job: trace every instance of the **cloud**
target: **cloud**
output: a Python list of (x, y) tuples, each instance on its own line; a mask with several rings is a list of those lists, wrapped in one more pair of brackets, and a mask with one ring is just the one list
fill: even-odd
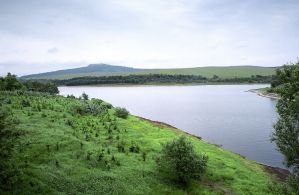
[[(75, 1), (69, 0), (37, 1), (33, 0), (23, 1), (13, 0), (9, 1), (0, 1), (0, 61), (3, 65), (7, 62), (20, 62), (19, 66), (27, 64), (32, 73), (54, 70), (58, 67), (76, 62), (97, 63), (109, 63), (123, 65), (128, 65), (141, 68), (173, 68), (177, 67), (238, 65), (243, 64), (270, 66), (276, 66), (292, 60), (296, 60), (299, 49), (299, 2), (294, 0), (282, 1), (264, 0), (266, 1), (250, 0), (240, 1), (234, 0), (220, 1), (212, 0), (208, 1), (198, 0), (189, 1), (175, 0), (171, 1), (149, 0), (142, 1), (138, 0), (92, 1)], [(30, 64), (49, 64), (36, 69), (30, 68)], [(8, 66), (0, 70), (7, 70), (16, 71), (12, 67)]]
[(55, 47), (51, 48), (46, 51), (49, 53), (56, 53), (60, 51)]

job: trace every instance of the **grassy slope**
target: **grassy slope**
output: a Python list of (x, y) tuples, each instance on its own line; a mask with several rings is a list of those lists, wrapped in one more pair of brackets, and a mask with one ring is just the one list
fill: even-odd
[[(69, 111), (72, 105), (79, 104), (79, 100), (61, 97), (19, 96), (0, 92), (1, 100), (9, 98), (13, 101), (11, 105), (14, 114), (20, 121), (19, 128), (27, 133), (20, 138), (20, 143), (16, 150), (14, 160), (23, 173), (22, 177), (24, 181), (16, 186), (15, 192), (19, 194), (45, 193), (94, 194), (112, 193), (117, 194), (185, 194), (186, 191), (192, 194), (222, 194), (226, 193), (241, 194), (268, 194), (267, 183), (271, 180), (271, 176), (264, 171), (262, 167), (253, 161), (248, 160), (238, 155), (191, 136), (187, 135), (194, 144), (197, 151), (206, 153), (209, 157), (207, 173), (201, 181), (194, 181), (188, 189), (183, 190), (169, 181), (164, 180), (157, 172), (155, 168), (155, 159), (161, 149), (161, 144), (185, 133), (179, 130), (156, 124), (131, 116), (127, 119), (116, 118), (114, 123), (113, 109), (108, 111), (113, 123), (117, 124), (117, 130), (112, 131), (113, 139), (109, 141), (107, 130), (103, 124), (108, 125), (106, 117), (99, 117), (88, 115), (84, 116), (72, 115)], [(132, 141), (138, 143), (142, 151), (148, 153), (145, 163), (142, 159), (141, 153), (120, 153), (117, 149), (117, 143), (123, 139), (126, 143), (126, 152)], [(104, 158), (112, 165), (110, 170), (105, 166), (103, 161), (97, 161), (97, 157), (102, 148), (106, 154)], [(20, 103), (22, 99), (27, 99), (31, 102), (31, 107), (22, 107)], [(120, 167), (111, 160), (113, 154), (120, 163)], [(66, 124), (67, 119), (74, 122), (74, 128)], [(85, 141), (85, 133), (91, 136), (89, 141)], [(87, 158), (88, 151), (92, 153), (89, 161)], [(47, 144), (51, 149), (47, 152)], [(55, 149), (58, 142), (59, 150)], [(42, 111), (37, 111), (40, 105)], [(106, 153), (109, 147), (110, 154)], [(82, 141), (83, 147), (79, 146)], [(56, 161), (60, 162), (58, 167)]]
[(41, 78), (48, 79), (67, 79), (76, 77), (89, 76), (105, 76), (118, 75), (141, 74), (176, 74), (195, 75), (199, 75), (210, 78), (216, 75), (222, 78), (245, 77), (249, 77), (252, 75), (261, 75), (265, 76), (274, 74), (275, 68), (264, 67), (252, 66), (228, 66), (226, 67), (205, 67), (189, 68), (167, 69), (158, 69), (148, 70), (137, 72), (132, 73), (126, 72), (100, 72), (73, 74), (62, 75), (52, 76), (46, 76)]

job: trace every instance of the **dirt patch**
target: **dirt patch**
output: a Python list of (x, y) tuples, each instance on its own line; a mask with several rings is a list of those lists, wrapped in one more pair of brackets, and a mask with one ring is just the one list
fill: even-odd
[(267, 165), (261, 164), (267, 172), (268, 172), (274, 175), (281, 181), (286, 181), (286, 180), (290, 174), (291, 174), (289, 170), (277, 167), (272, 167)]

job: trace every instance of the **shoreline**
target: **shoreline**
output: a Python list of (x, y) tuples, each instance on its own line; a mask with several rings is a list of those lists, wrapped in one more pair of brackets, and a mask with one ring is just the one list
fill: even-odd
[[(277, 167), (272, 166), (255, 161), (257, 160), (251, 160), (256, 163), (262, 166), (265, 171), (273, 175), (275, 175), (278, 180), (282, 181), (286, 181), (287, 177), (291, 174), (289, 170), (283, 168)], [(191, 134), (176, 127), (166, 123), (158, 121), (151, 120), (146, 118), (134, 115), (131, 115), (143, 120), (147, 121), (155, 125), (171, 128), (193, 137), (197, 139), (202, 140), (214, 146), (222, 148), (222, 146), (220, 145), (214, 144), (202, 139), (200, 136), (197, 136), (193, 134)], [(250, 160), (246, 157), (242, 155), (237, 153), (230, 150), (227, 151), (229, 151), (240, 156), (245, 159)], [(227, 150), (226, 148), (225, 150)]]
[(271, 98), (269, 99), (278, 100), (281, 98), (276, 94), (274, 93), (262, 92), (257, 89), (251, 89), (247, 91), (250, 92), (251, 92), (256, 94), (262, 97)]

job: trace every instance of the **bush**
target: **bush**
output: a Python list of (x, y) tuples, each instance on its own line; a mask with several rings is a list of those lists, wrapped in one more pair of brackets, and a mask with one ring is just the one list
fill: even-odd
[(193, 179), (199, 179), (205, 172), (207, 165), (207, 161), (208, 159), (206, 155), (198, 154), (195, 152), (192, 143), (183, 136), (179, 138), (169, 142), (164, 145), (162, 149), (161, 154), (157, 159), (157, 163), (159, 172), (169, 179), (174, 180), (180, 184), (187, 185)]
[(82, 97), (83, 100), (88, 100), (89, 99), (88, 95), (84, 92), (83, 92), (81, 97)]
[(27, 100), (22, 99), (24, 100), (21, 101), (21, 105), (24, 107), (30, 107), (30, 102)]
[(129, 112), (124, 108), (117, 107), (116, 109), (115, 107), (115, 114), (117, 117), (126, 119), (128, 116)]
[(93, 103), (99, 106), (104, 102), (103, 100), (99, 99), (92, 98), (91, 102), (92, 100), (92, 104)]
[(99, 106), (95, 104), (87, 104), (85, 109), (85, 113), (91, 114), (94, 115), (99, 115), (103, 113), (104, 111), (104, 109), (103, 109)]
[(106, 109), (111, 109), (112, 107), (112, 105), (111, 104), (106, 102), (103, 102), (100, 104), (101, 108)]
[(139, 145), (137, 143), (133, 142), (132, 142), (130, 147), (129, 150), (130, 152), (135, 153), (139, 153), (140, 149)]

